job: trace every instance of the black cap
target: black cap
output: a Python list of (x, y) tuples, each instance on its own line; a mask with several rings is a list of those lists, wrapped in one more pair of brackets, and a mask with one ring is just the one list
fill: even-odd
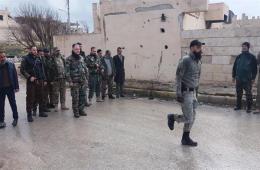
[(194, 40), (190, 43), (190, 47), (197, 46), (201, 46), (206, 44), (204, 43), (203, 43), (198, 40)]
[(79, 42), (76, 44), (81, 45), (83, 44)]
[(49, 53), (49, 51), (46, 47), (43, 51), (45, 53)]

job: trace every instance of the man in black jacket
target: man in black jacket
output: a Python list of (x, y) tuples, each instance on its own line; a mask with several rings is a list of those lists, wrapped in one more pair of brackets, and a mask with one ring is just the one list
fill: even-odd
[(37, 55), (37, 46), (36, 48), (35, 46), (30, 48), (30, 53), (26, 56), (24, 58), (21, 64), (20, 72), (26, 79), (27, 80), (26, 103), (27, 116), (28, 122), (33, 122), (32, 113), (34, 106), (35, 108), (35, 103), (39, 103), (39, 116), (42, 117), (48, 117), (48, 116), (44, 111), (44, 104), (43, 99), (44, 87), (47, 84), (46, 79), (43, 63), (41, 59)]
[(124, 97), (124, 93), (123, 93), (125, 78), (125, 73), (124, 62), (125, 58), (122, 54), (122, 49), (123, 48), (119, 47), (117, 49), (117, 55), (113, 57), (116, 73), (114, 80), (116, 83), (116, 96), (117, 98), (122, 97)]
[(4, 51), (0, 51), (0, 129), (6, 127), (6, 123), (4, 122), (5, 116), (5, 108), (4, 110), (5, 104), (5, 99), (7, 95), (13, 114), (13, 120), (14, 118), (12, 125), (15, 126), (17, 125), (18, 118), (17, 105), (16, 106), (15, 92), (18, 92), (19, 90), (19, 86), (17, 74), (16, 69), (14, 64), (6, 60), (6, 57)]
[(242, 45), (242, 52), (236, 59), (233, 68), (233, 72), (232, 76), (233, 78), (233, 82), (236, 82), (237, 103), (234, 110), (240, 110), (242, 106), (242, 101), (243, 91), (244, 89), (246, 93), (247, 107), (247, 113), (250, 113), (252, 108), (253, 99), (252, 98), (252, 86), (254, 83), (256, 78), (257, 72), (257, 61), (255, 56), (249, 52), (250, 47), (250, 43), (246, 42), (245, 41)]

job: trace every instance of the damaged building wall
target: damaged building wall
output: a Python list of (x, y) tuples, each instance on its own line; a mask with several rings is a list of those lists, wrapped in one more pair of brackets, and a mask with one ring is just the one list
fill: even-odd
[(241, 46), (243, 42), (247, 41), (251, 43), (252, 47), (251, 52), (256, 55), (259, 53), (260, 49), (260, 25), (257, 27), (249, 27), (251, 28), (243, 27), (219, 29), (200, 30), (186, 31), (182, 32), (182, 53), (183, 55), (189, 51), (189, 45), (190, 41), (194, 39), (198, 39), (206, 43), (204, 49), (202, 63), (203, 61), (202, 70), (201, 81), (203, 84), (224, 85), (230, 85), (232, 82), (232, 67), (234, 62), (237, 55), (241, 53)]

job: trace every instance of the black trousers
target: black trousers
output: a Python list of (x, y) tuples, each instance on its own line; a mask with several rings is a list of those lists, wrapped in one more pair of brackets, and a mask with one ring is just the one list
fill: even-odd
[(252, 93), (252, 84), (249, 80), (249, 82), (242, 82), (237, 80), (236, 84), (237, 100), (237, 107), (240, 108), (242, 107), (242, 103), (243, 91), (245, 91), (246, 95), (246, 100), (248, 110), (249, 108), (250, 110), (253, 102)]
[(4, 88), (0, 88), (0, 122), (4, 122), (5, 116), (5, 101), (6, 95), (8, 99), (13, 113), (13, 119), (18, 119), (17, 104), (16, 106), (15, 92), (13, 88), (11, 87), (8, 87)]

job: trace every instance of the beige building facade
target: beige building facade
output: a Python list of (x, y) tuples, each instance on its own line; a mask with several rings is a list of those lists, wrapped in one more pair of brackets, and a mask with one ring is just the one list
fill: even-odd
[[(68, 56), (71, 52), (71, 44), (78, 42), (83, 43), (86, 53), (90, 52), (90, 47), (94, 46), (103, 50), (110, 49), (114, 55), (117, 47), (124, 47), (124, 54), (126, 57), (126, 78), (130, 81), (153, 81), (170, 84), (174, 82), (176, 69), (179, 59), (188, 52), (188, 48), (189, 42), (193, 39), (198, 39), (206, 43), (203, 59), (202, 84), (226, 84), (231, 83), (231, 73), (233, 61), (236, 55), (241, 51), (240, 46), (243, 41), (250, 41), (254, 47), (253, 52), (256, 54), (260, 47), (258, 39), (260, 40), (260, 24), (256, 24), (248, 19), (244, 16), (243, 20), (238, 20), (224, 3), (209, 4), (207, 0), (114, 0), (101, 0), (99, 4), (93, 4), (94, 33), (88, 34), (66, 35), (55, 36), (54, 41), (55, 45), (59, 47), (64, 54)], [(259, 20), (254, 17), (254, 21)]]

